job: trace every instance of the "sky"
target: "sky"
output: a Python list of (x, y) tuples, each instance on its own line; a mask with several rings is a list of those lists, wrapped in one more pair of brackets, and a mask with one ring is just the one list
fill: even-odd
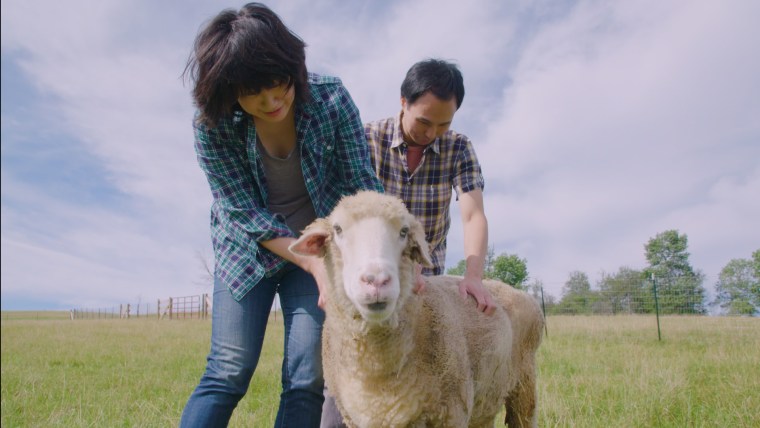
[[(760, 77), (760, 2), (751, 0), (707, 1), (402, 0), (396, 1), (284, 0), (267, 3), (306, 44), (309, 71), (341, 77), (367, 122), (395, 115), (400, 109), (399, 87), (408, 68), (418, 60), (434, 57), (456, 62), (464, 74), (466, 95), (451, 127), (472, 139), (485, 179), (484, 204), (489, 223), (489, 241), (497, 254), (516, 254), (527, 261), (530, 279), (543, 281), (546, 293), (558, 297), (571, 271), (584, 271), (593, 283), (622, 267), (646, 268), (644, 245), (659, 233), (673, 228), (688, 236), (691, 265), (703, 273), (709, 294), (723, 266), (734, 258), (749, 258), (760, 246)], [(191, 85), (180, 77), (200, 26), (224, 8), (238, 9), (245, 2), (124, 0), (2, 1), (1, 228), (2, 310), (93, 308), (211, 292), (204, 264), (214, 264), (209, 235), (210, 190), (193, 151)], [(454, 201), (447, 264), (453, 267), (463, 256), (461, 221)]]

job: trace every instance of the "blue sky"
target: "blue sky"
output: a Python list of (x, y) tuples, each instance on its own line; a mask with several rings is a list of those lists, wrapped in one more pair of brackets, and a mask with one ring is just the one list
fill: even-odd
[[(312, 71), (341, 76), (367, 121), (394, 115), (399, 110), (399, 86), (409, 65), (428, 56), (457, 61), (465, 77), (466, 97), (452, 127), (472, 138), (484, 169), (489, 238), (498, 253), (515, 253), (527, 260), (531, 278), (542, 280), (548, 293), (558, 295), (571, 270), (585, 271), (593, 281), (622, 267), (644, 268), (644, 244), (658, 233), (672, 228), (688, 235), (692, 265), (706, 274), (706, 287), (712, 289), (721, 268), (733, 258), (748, 258), (760, 245), (760, 59), (758, 52), (760, 3), (753, 1), (508, 1), (495, 0), (339, 1), (284, 0), (268, 4), (307, 42), (307, 64)], [(212, 1), (2, 1), (2, 250), (2, 309), (61, 309), (104, 306), (210, 292), (200, 259), (212, 260), (208, 227), (210, 193), (192, 148), (190, 88), (179, 79), (198, 28), (221, 9), (244, 4)], [(452, 267), (462, 256), (461, 226), (455, 205), (447, 264)]]

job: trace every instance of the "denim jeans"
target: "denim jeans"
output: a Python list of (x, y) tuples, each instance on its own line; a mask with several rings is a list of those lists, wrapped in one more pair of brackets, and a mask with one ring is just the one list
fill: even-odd
[(280, 296), (284, 325), (284, 356), (282, 366), (282, 389), (275, 427), (319, 427), (323, 400), (323, 384), (321, 357), (321, 333), (325, 313), (317, 306), (318, 289), (312, 276), (294, 265), (289, 264), (275, 276), (261, 281), (238, 302), (233, 299), (229, 290), (216, 278), (214, 286), (211, 344), (211, 350), (207, 358), (207, 366), (199, 384), (191, 395), (183, 411), (180, 427), (226, 427), (234, 409), (247, 390), (260, 356), (270, 310), (276, 293)]
[(346, 426), (338, 408), (334, 397), (329, 392), (327, 388), (324, 389), (324, 397), (325, 397), (322, 409), (320, 428), (346, 428)]

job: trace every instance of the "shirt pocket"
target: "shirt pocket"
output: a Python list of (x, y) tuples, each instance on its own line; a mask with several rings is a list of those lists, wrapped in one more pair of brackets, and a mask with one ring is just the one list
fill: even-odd
[(452, 195), (452, 183), (439, 176), (437, 177), (432, 177), (424, 184), (422, 197), (424, 198), (427, 214), (428, 215), (439, 215), (444, 212), (450, 203)]
[(335, 140), (319, 139), (313, 143), (311, 153), (313, 156), (314, 169), (316, 173), (315, 178), (321, 182), (328, 180), (335, 180), (339, 172), (337, 167)]

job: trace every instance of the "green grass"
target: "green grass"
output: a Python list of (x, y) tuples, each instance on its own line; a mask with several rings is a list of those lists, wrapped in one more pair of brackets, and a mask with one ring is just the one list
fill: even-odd
[(539, 354), (540, 426), (659, 427), (751, 427), (760, 425), (760, 319), (703, 317), (666, 317), (661, 320), (663, 340), (657, 341), (656, 320), (652, 317), (587, 317), (557, 316), (548, 318), (549, 337), (545, 339)]
[(70, 319), (70, 312), (66, 311), (2, 311), (1, 320), (63, 320)]
[[(661, 320), (663, 340), (658, 342), (654, 317), (549, 316), (548, 333), (539, 352), (539, 425), (543, 427), (760, 427), (760, 319), (716, 317), (666, 317)], [(210, 321), (141, 319), (87, 320), (48, 319), (44, 316), (18, 316), (2, 313), (2, 427), (64, 426), (69, 427), (139, 427), (176, 426), (185, 402), (201, 376), (209, 346)], [(278, 403), (282, 334), (282, 321), (271, 322), (261, 360), (249, 391), (233, 415), (230, 427), (272, 426)]]

